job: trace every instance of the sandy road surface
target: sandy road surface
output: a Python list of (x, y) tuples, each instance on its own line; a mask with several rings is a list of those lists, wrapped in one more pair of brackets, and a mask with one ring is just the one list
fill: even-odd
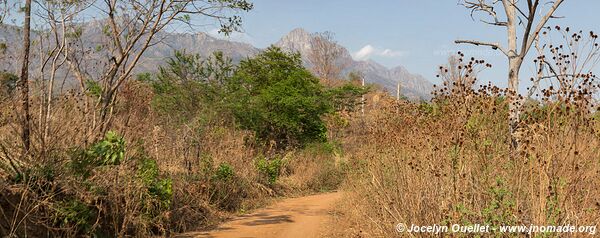
[(221, 225), (216, 230), (201, 232), (192, 232), (180, 235), (175, 237), (186, 238), (196, 237), (201, 238), (249, 238), (253, 237), (260, 238), (273, 238), (277, 237), (292, 238), (302, 238), (321, 237), (324, 232), (331, 216), (329, 212), (340, 198), (342, 194), (338, 193), (329, 193), (296, 198), (285, 199), (270, 206), (264, 209), (258, 210), (253, 213), (237, 217), (230, 221)]

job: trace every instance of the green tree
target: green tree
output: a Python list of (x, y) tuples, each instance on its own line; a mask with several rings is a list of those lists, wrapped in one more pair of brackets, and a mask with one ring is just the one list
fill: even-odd
[(184, 52), (175, 52), (174, 57), (168, 60), (166, 66), (160, 68), (159, 72), (155, 78), (147, 74), (140, 75), (138, 78), (143, 81), (150, 81), (154, 90), (155, 96), (153, 100), (153, 108), (163, 117), (175, 122), (181, 123), (186, 122), (198, 115), (200, 110), (207, 112), (218, 113), (223, 114), (225, 109), (224, 84), (233, 74), (234, 66), (229, 58), (225, 57), (220, 51), (207, 58), (203, 58), (198, 55), (187, 54)]
[(262, 142), (276, 141), (278, 148), (289, 146), (300, 146), (309, 142), (326, 140), (326, 127), (321, 117), (332, 110), (331, 104), (327, 101), (327, 96), (318, 79), (303, 67), (301, 58), (299, 54), (287, 53), (276, 47), (271, 47), (255, 57), (243, 60), (229, 82), (228, 86), (232, 111), (241, 127), (254, 131), (258, 140)]

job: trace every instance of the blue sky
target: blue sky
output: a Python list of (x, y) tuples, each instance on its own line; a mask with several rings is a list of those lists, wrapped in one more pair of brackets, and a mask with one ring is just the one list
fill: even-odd
[[(494, 27), (480, 23), (476, 17), (474, 22), (469, 15), (469, 11), (458, 4), (458, 0), (379, 0), (375, 1), (355, 0), (253, 0), (256, 9), (244, 15), (244, 34), (233, 35), (232, 39), (243, 40), (259, 47), (265, 47), (275, 42), (282, 36), (295, 28), (300, 27), (312, 32), (323, 31), (331, 31), (335, 33), (336, 40), (356, 55), (362, 48), (364, 53), (372, 52), (367, 57), (390, 67), (400, 65), (405, 66), (409, 71), (421, 74), (432, 81), (436, 82), (435, 75), (437, 66), (446, 62), (448, 55), (461, 49), (468, 56), (473, 56), (484, 59), (494, 64), (494, 68), (482, 73), (481, 77), (484, 82), (491, 81), (500, 86), (505, 86), (506, 61), (500, 53), (487, 48), (462, 45), (456, 45), (452, 42), (458, 38), (497, 41), (505, 44), (504, 28)], [(550, 20), (552, 25), (570, 26), (575, 29), (600, 31), (599, 19), (600, 1), (594, 0), (566, 0), (556, 14), (566, 18)], [(523, 76), (533, 71), (531, 63), (526, 63), (523, 68)], [(360, 58), (364, 59), (367, 54), (360, 54)]]
[[(505, 29), (484, 24), (479, 21), (485, 15), (476, 15), (474, 21), (469, 15), (469, 11), (459, 4), (459, 0), (280, 0), (248, 0), (254, 3), (255, 8), (247, 13), (242, 13), (244, 33), (235, 33), (227, 39), (246, 42), (258, 47), (264, 48), (276, 42), (291, 30), (300, 27), (312, 32), (330, 31), (335, 33), (336, 40), (351, 51), (356, 59), (371, 59), (388, 67), (403, 66), (413, 73), (421, 74), (434, 83), (439, 83), (435, 77), (438, 66), (447, 62), (447, 58), (459, 50), (465, 53), (467, 57), (475, 57), (491, 63), (495, 66), (480, 74), (480, 83), (492, 82), (501, 87), (506, 87), (506, 60), (501, 53), (488, 48), (465, 45), (457, 45), (452, 42), (457, 39), (469, 39), (505, 43)], [(565, 17), (558, 19), (552, 19), (548, 25), (569, 26), (575, 30), (600, 32), (600, 0), (566, 0), (559, 9), (556, 15)], [(530, 59), (523, 66), (521, 73), (523, 83), (533, 74), (534, 70)], [(207, 23), (196, 30), (208, 32), (213, 35), (218, 35), (215, 24)], [(529, 85), (524, 83), (521, 88), (522, 90)], [(18, 0), (8, 0), (13, 3)]]

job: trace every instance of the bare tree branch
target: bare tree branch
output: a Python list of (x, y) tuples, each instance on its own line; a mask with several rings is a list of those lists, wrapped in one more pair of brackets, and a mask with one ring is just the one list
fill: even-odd
[(499, 50), (504, 54), (508, 56), (508, 52), (498, 43), (492, 43), (479, 41), (471, 40), (456, 40), (455, 43), (458, 44), (470, 44), (478, 46), (489, 46), (494, 50)]
[[(552, 6), (545, 15), (541, 18), (531, 36), (528, 34), (524, 36), (528, 38), (525, 42), (525, 37), (524, 40), (525, 44), (521, 51), (521, 57), (524, 57), (527, 53), (531, 47), (535, 38), (537, 38), (540, 32), (554, 13), (558, 8), (564, 1), (565, 0), (556, 0)], [(535, 9), (534, 9), (532, 14), (536, 15), (535, 14)], [(533, 19), (530, 20), (533, 21)]]

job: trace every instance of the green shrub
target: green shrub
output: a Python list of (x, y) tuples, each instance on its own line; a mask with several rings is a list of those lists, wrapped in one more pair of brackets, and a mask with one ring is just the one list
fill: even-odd
[(232, 167), (232, 166), (225, 162), (222, 162), (217, 168), (215, 173), (214, 178), (222, 181), (226, 181), (231, 180), (234, 176), (234, 171)]
[[(150, 198), (158, 201), (157, 207), (156, 207), (159, 211), (164, 210), (169, 208), (171, 204), (173, 193), (172, 185), (172, 181), (170, 178), (160, 179), (160, 172), (156, 160), (144, 157), (139, 159), (138, 173), (137, 171), (138, 177), (148, 189), (148, 194)], [(146, 208), (151, 212), (149, 213), (154, 213), (154, 211), (148, 209), (154, 209), (152, 208)]]
[(267, 159), (263, 157), (256, 160), (256, 166), (263, 181), (267, 181), (265, 182), (270, 185), (276, 184), (275, 183), (279, 177), (283, 162), (281, 158), (280, 158)]
[(120, 164), (124, 158), (126, 149), (125, 148), (125, 140), (114, 132), (109, 131), (104, 138), (86, 150), (75, 149), (71, 151), (71, 159), (69, 166), (73, 173), (87, 179), (90, 176), (93, 169), (99, 166), (116, 165)]
[(96, 158), (96, 165), (118, 165), (124, 159), (125, 149), (125, 142), (124, 138), (119, 136), (114, 131), (108, 131), (104, 139), (98, 142), (91, 147), (86, 153), (87, 157)]
[(41, 194), (52, 193), (53, 190), (57, 188), (55, 186), (57, 179), (62, 177), (62, 172), (59, 167), (56, 167), (56, 165), (51, 163), (43, 163), (39, 164), (35, 164), (30, 168), (25, 169), (21, 171), (16, 171), (11, 178), (11, 182), (16, 184), (20, 184), (27, 185), (31, 190)]
[(248, 190), (249, 186), (247, 180), (240, 176), (236, 176), (234, 169), (228, 162), (222, 162), (216, 168), (212, 167), (212, 174), (209, 180), (209, 199), (211, 203), (216, 205), (220, 208), (229, 211), (237, 211), (240, 207), (248, 195)]
[(102, 86), (98, 82), (91, 80), (87, 80), (85, 83), (87, 94), (93, 97), (97, 98), (101, 97), (102, 93)]
[(517, 221), (514, 216), (516, 204), (511, 191), (507, 188), (505, 180), (500, 178), (496, 178), (496, 184), (489, 190), (491, 197), (488, 206), (484, 208), (482, 214), (485, 220), (486, 224), (497, 226), (505, 224), (515, 224)]
[(351, 83), (346, 83), (344, 85), (327, 90), (326, 94), (330, 102), (336, 111), (355, 111), (361, 103), (361, 97), (365, 94), (369, 92), (371, 87), (356, 86)]
[(196, 54), (187, 54), (183, 52), (176, 51), (173, 57), (168, 60), (166, 66), (159, 68), (159, 73), (154, 77), (147, 74), (140, 75), (138, 79), (142, 81), (147, 82), (152, 86), (154, 93), (152, 104), (153, 109), (162, 117), (177, 124), (190, 122), (190, 120), (200, 116), (201, 123), (208, 121), (220, 119), (228, 119), (223, 100), (227, 95), (224, 94), (224, 82), (230, 78), (235, 68), (231, 59), (225, 57), (222, 52), (216, 52), (207, 58), (203, 58)]
[(97, 212), (94, 208), (89, 206), (83, 202), (76, 199), (70, 199), (63, 201), (59, 202), (54, 205), (54, 222), (64, 228), (74, 227), (76, 232), (83, 232), (87, 233), (91, 232), (92, 227), (96, 219)]
[(308, 152), (312, 155), (314, 156), (321, 155), (333, 155), (338, 154), (338, 155), (342, 153), (340, 143), (335, 141), (329, 141), (327, 142), (311, 143), (307, 145), (304, 149), (304, 150)]
[(287, 53), (276, 47), (270, 47), (262, 53), (253, 58), (242, 61), (228, 84), (228, 89), (231, 109), (242, 128), (254, 131), (257, 139), (262, 143), (276, 142), (279, 149), (288, 146), (301, 146), (307, 143), (326, 140), (326, 126), (321, 117), (332, 111), (332, 106), (329, 102), (328, 96), (317, 78), (304, 68), (300, 55)]
[(429, 102), (421, 102), (421, 104), (419, 104), (419, 110), (424, 113), (433, 117), (436, 117), (441, 115), (441, 109), (439, 104), (435, 102), (427, 103)]

